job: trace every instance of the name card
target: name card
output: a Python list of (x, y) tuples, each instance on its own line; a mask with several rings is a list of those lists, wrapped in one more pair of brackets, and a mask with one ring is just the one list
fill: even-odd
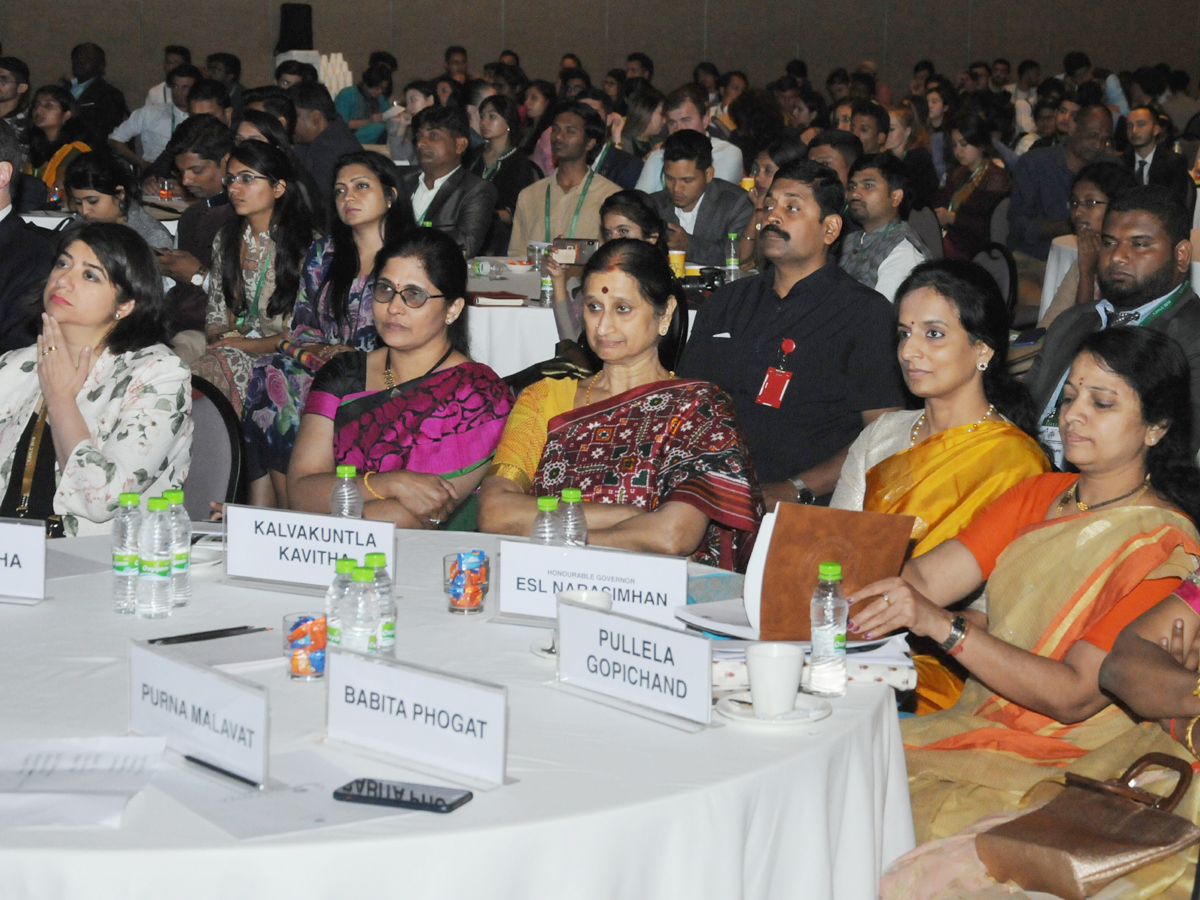
[(330, 739), (350, 743), (413, 763), (491, 786), (504, 784), (507, 746), (507, 688), (403, 662), (332, 649), (327, 659), (328, 705), (327, 734)]
[(687, 604), (687, 561), (683, 558), (586, 548), (546, 545), (512, 541), (501, 541), (499, 614), (553, 619), (557, 614), (556, 593), (568, 590), (596, 590), (608, 593), (612, 597), (614, 611), (676, 629), (687, 627), (673, 615), (673, 608)]
[(135, 641), (131, 643), (130, 664), (131, 682), (130, 731), (149, 736), (165, 736), (168, 747), (259, 786), (267, 780), (269, 724), (267, 690), (262, 686), (210, 669), (170, 658), (168, 650), (152, 650), (145, 642)]
[(706, 725), (710, 722), (712, 673), (711, 641), (703, 636), (680, 632), (633, 618), (565, 601), (558, 604), (558, 679), (560, 683), (590, 691), (674, 717)]
[(0, 601), (22, 602), (27, 603), (41, 601), (45, 596), (45, 571), (46, 541), (44, 520), (0, 519)]
[(367, 553), (382, 552), (386, 554), (389, 574), (395, 582), (394, 523), (302, 513), (238, 505), (225, 505), (226, 576), (327, 589), (333, 578), (336, 560), (344, 556), (353, 557), (361, 565)]

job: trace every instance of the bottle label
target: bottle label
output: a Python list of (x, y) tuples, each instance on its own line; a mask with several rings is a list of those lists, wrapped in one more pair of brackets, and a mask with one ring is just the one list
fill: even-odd
[(727, 268), (740, 268), (740, 259), (736, 256), (727, 256), (725, 263)]
[(113, 574), (119, 576), (130, 576), (137, 575), (139, 571), (139, 558), (137, 553), (113, 553), (112, 558)]
[(181, 574), (190, 570), (190, 549), (174, 553), (173, 560), (173, 569), (176, 574)]
[(340, 644), (340, 620), (336, 618), (332, 618), (327, 615), (326, 619), (327, 637), (327, 643), (336, 645)]
[(387, 649), (395, 646), (395, 617), (388, 617), (381, 620), (378, 643), (381, 649)]
[(172, 563), (171, 558), (163, 559), (153, 559), (139, 558), (139, 576), (143, 578), (160, 579), (168, 579), (171, 573)]
[(813, 658), (817, 658), (844, 655), (846, 648), (846, 638), (844, 630), (841, 630), (840, 626), (832, 626), (812, 628), (812, 652)]

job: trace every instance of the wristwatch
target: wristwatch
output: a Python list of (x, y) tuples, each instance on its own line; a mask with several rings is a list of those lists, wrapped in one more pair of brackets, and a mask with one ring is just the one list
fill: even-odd
[(198, 270), (190, 279), (191, 284), (198, 287), (201, 287), (209, 271), (202, 264)]
[(796, 502), (807, 505), (811, 505), (815, 501), (816, 497), (815, 493), (809, 488), (800, 476), (796, 476), (788, 479), (796, 490)]
[(941, 650), (945, 652), (950, 652), (965, 638), (968, 625), (967, 621), (963, 615), (955, 615), (952, 620), (950, 633), (946, 640), (942, 642), (938, 645)]

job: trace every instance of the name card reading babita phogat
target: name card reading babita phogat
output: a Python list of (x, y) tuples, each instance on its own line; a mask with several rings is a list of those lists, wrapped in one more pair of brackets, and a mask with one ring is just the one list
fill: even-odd
[(425, 767), (430, 767), (493, 786), (505, 783), (507, 741), (507, 689), (503, 686), (470, 679), (400, 661), (334, 650), (327, 657), (328, 706), (327, 735), (332, 740), (353, 744)]
[(308, 586), (327, 589), (333, 577), (336, 560), (344, 556), (355, 558), (361, 566), (367, 553), (382, 552), (386, 554), (389, 574), (395, 580), (394, 523), (352, 518), (346, 518), (236, 505), (225, 505), (226, 576)]
[(557, 614), (556, 593), (569, 590), (594, 590), (606, 592), (611, 596), (614, 611), (676, 629), (687, 627), (672, 614), (675, 607), (687, 605), (687, 561), (683, 558), (588, 548), (500, 541), (501, 556), (499, 609), (502, 614), (554, 618)]
[(260, 785), (266, 782), (268, 761), (268, 696), (266, 688), (211, 669), (171, 658), (169, 649), (154, 650), (143, 642), (135, 641), (131, 643), (130, 664), (131, 682), (130, 731), (147, 736), (165, 736), (170, 748)]
[(702, 635), (683, 633), (633, 618), (569, 602), (560, 602), (558, 609), (558, 678), (560, 682), (694, 722), (708, 724), (710, 720), (712, 672), (711, 641)]
[(0, 598), (11, 598), (27, 601), (41, 601), (45, 595), (45, 573), (46, 541), (45, 522), (40, 520), (26, 520), (3, 518), (0, 522)]

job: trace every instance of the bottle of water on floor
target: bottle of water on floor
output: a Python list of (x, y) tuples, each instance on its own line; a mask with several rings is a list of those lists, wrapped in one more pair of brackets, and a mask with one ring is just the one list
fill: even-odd
[(187, 606), (192, 597), (192, 590), (190, 582), (190, 555), (192, 532), (191, 521), (184, 504), (184, 491), (175, 489), (164, 491), (163, 496), (169, 504), (169, 512), (172, 528), (172, 558), (171, 596), (173, 607)]
[(377, 635), (380, 619), (378, 598), (375, 589), (375, 571), (367, 567), (356, 567), (351, 574), (351, 584), (341, 601), (339, 615), (340, 637), (339, 646), (343, 649), (373, 654), (378, 652)]
[(377, 636), (378, 652), (391, 654), (395, 645), (396, 608), (393, 583), (388, 573), (385, 553), (380, 552), (366, 554), (365, 565), (374, 570), (375, 575), (374, 584), (379, 604), (380, 624)]
[(336, 470), (337, 480), (333, 489), (331, 497), (331, 514), (338, 517), (361, 518), (363, 510), (363, 498), (356, 482), (356, 467), (352, 465), (337, 465)]
[(537, 497), (537, 504), (538, 512), (532, 527), (530, 537), (534, 543), (553, 545), (565, 545), (565, 537), (562, 519), (557, 512), (558, 502), (556, 497)]
[(582, 499), (581, 488), (564, 488), (561, 493), (561, 502), (559, 512), (563, 524), (565, 544), (572, 546), (584, 546), (587, 542), (587, 524), (585, 515), (581, 505)]
[(810, 661), (810, 691), (817, 696), (837, 697), (845, 694), (847, 683), (846, 654), (846, 639), (848, 607), (841, 585), (842, 570), (839, 562), (824, 562), (819, 564), (819, 581), (811, 602), (811, 628), (812, 650)]
[(138, 542), (139, 566), (136, 610), (139, 617), (148, 618), (158, 618), (170, 615), (172, 608), (171, 592), (172, 554), (172, 527), (166, 499), (159, 497), (148, 500), (148, 510), (142, 521)]
[(135, 612), (137, 603), (138, 568), (138, 543), (142, 517), (140, 507), (140, 496), (137, 492), (120, 493), (117, 512), (113, 520), (112, 538), (112, 565), (114, 580), (114, 611), (121, 614), (131, 614)]
[(325, 605), (327, 633), (327, 644), (340, 645), (340, 604), (351, 584), (351, 574), (357, 566), (357, 561), (349, 557), (344, 557), (337, 560), (335, 564), (335, 576), (327, 592)]

